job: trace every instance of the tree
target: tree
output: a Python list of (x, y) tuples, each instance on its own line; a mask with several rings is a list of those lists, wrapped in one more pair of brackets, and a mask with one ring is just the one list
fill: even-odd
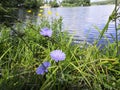
[(59, 7), (59, 5), (56, 0), (52, 1), (49, 2), (49, 3), (51, 7)]
[(79, 6), (83, 5), (84, 6), (89, 6), (90, 4), (90, 0), (63, 0), (62, 3), (75, 4), (73, 5)]
[(1, 3), (2, 7), (13, 7), (17, 6), (18, 2), (17, 0), (11, 0), (13, 1), (9, 0), (0, 0), (0, 5)]
[(24, 3), (25, 7), (30, 8), (32, 8), (41, 7), (39, 6), (43, 5), (43, 1), (45, 0), (25, 0)]

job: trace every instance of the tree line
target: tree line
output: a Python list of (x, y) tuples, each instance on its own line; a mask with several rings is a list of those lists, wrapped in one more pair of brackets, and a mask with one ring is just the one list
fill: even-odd
[(90, 6), (90, 0), (63, 0), (62, 2), (62, 6)]
[(44, 0), (11, 0), (13, 1), (9, 0), (0, 0), (0, 5), (3, 7), (19, 7), (23, 6), (28, 8), (32, 8), (35, 7), (33, 8), (38, 7), (44, 4)]
[[(105, 0), (105, 1), (93, 2), (92, 1), (91, 5), (104, 5), (111, 4), (115, 4), (115, 0)], [(118, 4), (120, 3), (120, 0), (117, 0)]]
[(47, 2), (53, 7), (57, 7), (61, 5), (64, 6), (68, 6), (70, 5), (73, 6), (71, 5), (76, 6), (89, 6), (90, 4), (90, 0), (64, 0), (60, 3), (56, 1), (58, 0), (49, 0), (51, 1), (45, 0), (11, 0), (13, 1), (9, 0), (0, 0), (0, 5), (3, 7), (19, 7), (23, 6), (28, 8), (32, 8), (39, 7), (43, 5)]

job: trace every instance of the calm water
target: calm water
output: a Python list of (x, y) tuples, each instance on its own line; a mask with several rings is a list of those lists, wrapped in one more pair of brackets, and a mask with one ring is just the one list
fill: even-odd
[[(52, 11), (52, 15), (49, 17), (56, 18), (57, 18), (56, 13), (58, 13), (60, 17), (61, 15), (63, 18), (63, 31), (66, 30), (71, 34), (74, 35), (75, 42), (76, 40), (77, 42), (86, 40), (86, 41), (91, 43), (98, 38), (99, 34), (98, 30), (95, 29), (95, 25), (96, 26), (101, 30), (105, 25), (109, 17), (109, 16), (112, 12), (114, 8), (114, 5), (101, 5), (103, 6), (98, 6), (82, 7), (71, 7), (73, 8), (67, 7), (51, 8), (45, 8), (44, 10), (44, 14), (48, 15), (47, 14), (47, 13), (49, 10)], [(110, 41), (114, 41), (113, 40), (110, 34), (112, 34), (114, 37), (115, 35), (114, 22), (111, 22), (108, 30), (105, 34), (107, 36)], [(26, 14), (27, 15), (23, 15), (24, 12), (21, 8), (19, 11), (19, 18), (24, 19), (29, 19), (30, 15)], [(36, 15), (39, 13), (36, 12), (33, 17), (33, 20), (36, 20), (37, 25), (38, 24), (40, 20), (40, 17)], [(102, 44), (104, 40), (103, 39), (99, 42), (102, 42)]]

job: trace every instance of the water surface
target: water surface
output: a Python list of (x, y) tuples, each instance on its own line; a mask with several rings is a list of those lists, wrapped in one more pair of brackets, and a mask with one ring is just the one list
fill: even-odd
[[(60, 17), (61, 15), (63, 18), (63, 31), (66, 30), (71, 34), (74, 35), (74, 39), (77, 41), (86, 41), (91, 43), (98, 38), (99, 34), (98, 30), (95, 29), (96, 25), (101, 31), (103, 29), (109, 17), (109, 16), (112, 12), (114, 8), (114, 5), (100, 5), (102, 6), (97, 6), (81, 7), (67, 7), (51, 8), (45, 8), (44, 10), (44, 14), (46, 14), (47, 16), (47, 12), (50, 11), (52, 12), (52, 15), (49, 15), (49, 17), (56, 18), (57, 18), (56, 13), (58, 13)], [(111, 22), (109, 26), (109, 28), (107, 32), (105, 34), (107, 38), (111, 41), (113, 41), (112, 37), (111, 35), (115, 36), (115, 33), (114, 22)], [(38, 14), (37, 11), (33, 17), (33, 20), (36, 20), (37, 24), (39, 23), (40, 19), (40, 17), (36, 15)], [(23, 14), (22, 16), (21, 12), (24, 13), (21, 11), (19, 11), (19, 18), (23, 17)], [(25, 17), (27, 20), (29, 16), (27, 13)], [(101, 40), (103, 41), (100, 41), (102, 44), (104, 40)]]

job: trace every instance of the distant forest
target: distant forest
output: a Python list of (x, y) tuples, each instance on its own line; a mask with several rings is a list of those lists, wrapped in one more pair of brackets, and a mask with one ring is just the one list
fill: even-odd
[[(108, 0), (104, 1), (94, 2), (90, 3), (93, 5), (102, 5), (111, 4), (115, 4), (115, 0)], [(116, 0), (118, 1), (119, 4), (120, 2), (120, 0)]]
[(62, 6), (90, 6), (90, 0), (63, 0), (62, 2)]

